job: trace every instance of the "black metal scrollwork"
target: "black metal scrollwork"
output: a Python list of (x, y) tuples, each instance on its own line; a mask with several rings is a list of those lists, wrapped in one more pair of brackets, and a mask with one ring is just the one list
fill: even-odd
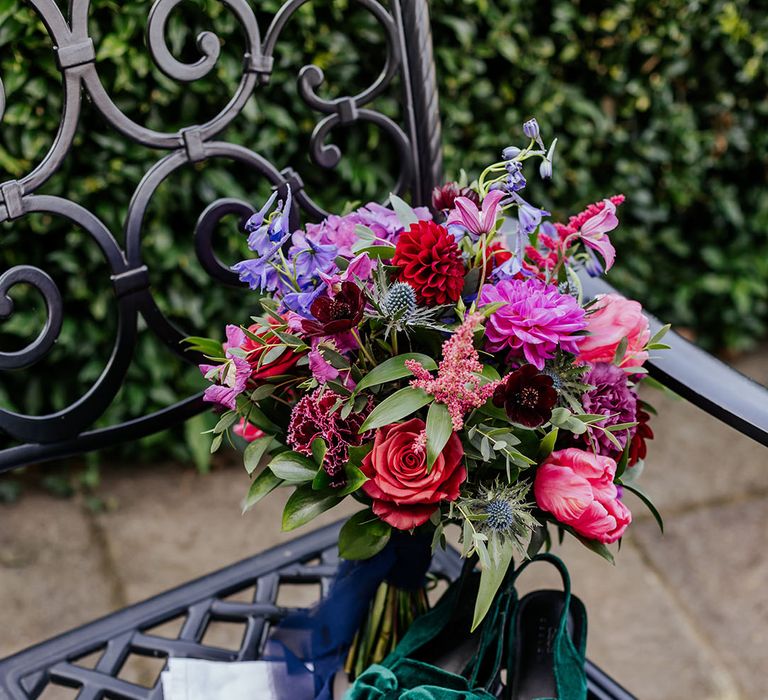
[[(154, 298), (141, 250), (147, 209), (159, 186), (174, 172), (195, 162), (226, 158), (263, 176), (272, 186), (283, 190), (290, 182), (297, 205), (313, 219), (327, 214), (307, 192), (300, 174), (288, 168), (281, 169), (248, 147), (214, 139), (241, 114), (248, 100), (272, 75), (274, 52), (293, 15), (310, 0), (288, 0), (275, 14), (262, 39), (256, 17), (248, 0), (221, 0), (240, 25), (244, 39), (242, 76), (228, 103), (207, 122), (185, 126), (174, 132), (160, 132), (138, 123), (119, 109), (100, 79), (97, 50), (88, 28), (90, 0), (71, 0), (66, 18), (56, 0), (28, 0), (47, 30), (62, 78), (63, 101), (58, 132), (46, 156), (23, 177), (0, 183), (0, 224), (38, 211), (65, 218), (86, 232), (99, 247), (110, 270), (118, 319), (113, 351), (100, 376), (81, 398), (59, 413), (43, 416), (27, 416), (0, 409), (0, 431), (26, 444), (0, 452), (0, 472), (35, 459), (46, 459), (152, 433), (160, 422), (166, 428), (176, 413), (180, 421), (202, 406), (198, 399), (189, 399), (152, 416), (139, 417), (126, 424), (84, 433), (116, 397), (134, 352), (139, 314), (170, 350), (185, 358), (178, 343), (185, 334), (163, 315)], [(373, 16), (387, 39), (381, 73), (359, 93), (326, 100), (316, 92), (326, 79), (320, 67), (310, 64), (297, 70), (298, 95), (320, 117), (310, 137), (310, 157), (318, 167), (334, 169), (343, 158), (340, 148), (329, 141), (332, 131), (361, 123), (371, 123), (389, 139), (400, 157), (396, 192), (413, 191), (416, 203), (421, 204), (435, 179), (434, 163), (439, 163), (439, 122), (437, 118), (434, 72), (430, 73), (431, 53), (427, 0), (394, 0), (386, 6), (376, 0), (355, 0), (358, 5)], [(132, 141), (165, 152), (137, 185), (124, 219), (124, 248), (102, 221), (78, 203), (38, 192), (59, 169), (70, 150), (79, 123), (83, 90), (109, 125)], [(14, 285), (29, 284), (43, 296), (47, 317), (39, 336), (19, 351), (0, 353), (0, 372), (31, 367), (51, 350), (60, 332), (65, 305), (58, 288), (48, 272), (28, 264), (0, 271), (0, 324), (15, 311), (9, 293)], [(221, 41), (212, 31), (202, 31), (195, 42), (201, 57), (190, 63), (181, 62), (172, 53), (165, 38), (170, 14), (181, 10), (182, 0), (155, 0), (146, 23), (146, 43), (153, 62), (169, 78), (186, 83), (201, 80), (212, 72), (219, 58)], [(248, 216), (253, 210), (249, 204), (235, 199), (219, 199), (203, 210), (193, 234), (197, 261), (215, 283), (239, 285), (236, 276), (214, 255), (212, 241), (218, 222), (226, 215)], [(402, 86), (402, 124), (373, 109), (372, 102), (388, 90), (398, 75)], [(0, 120), (6, 109), (6, 95), (0, 80)]]

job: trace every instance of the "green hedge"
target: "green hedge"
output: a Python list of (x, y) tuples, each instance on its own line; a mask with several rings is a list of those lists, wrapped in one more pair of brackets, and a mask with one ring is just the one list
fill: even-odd
[[(766, 70), (768, 16), (745, 0), (700, 2), (689, 0), (596, 2), (497, 0), (431, 0), (443, 115), (447, 172), (476, 172), (505, 145), (518, 139), (522, 120), (535, 114), (547, 137), (560, 137), (552, 184), (532, 183), (530, 195), (564, 217), (606, 194), (625, 192), (621, 232), (614, 237), (620, 256), (612, 281), (674, 324), (693, 328), (705, 347), (743, 349), (765, 336), (768, 319), (768, 150)], [(369, 15), (345, 0), (306, 4), (288, 26), (279, 47), (275, 77), (224, 136), (299, 170), (324, 205), (366, 199), (391, 185), (392, 155), (378, 132), (361, 127), (338, 142), (352, 157), (334, 177), (310, 171), (306, 154), (309, 134), (317, 118), (296, 98), (295, 67), (312, 60), (326, 70), (325, 96), (360, 87), (382, 67), (382, 39)], [(79, 396), (103, 368), (114, 337), (113, 307), (105, 267), (98, 250), (83, 233), (49, 217), (32, 217), (1, 230), (0, 269), (24, 262), (51, 270), (66, 299), (67, 319), (54, 355), (32, 371), (2, 377), (0, 403), (33, 412), (59, 408)], [(143, 124), (165, 132), (214, 114), (230, 97), (241, 74), (242, 43), (234, 16), (219, 2), (188, 0), (169, 22), (169, 45), (182, 60), (195, 60), (194, 36), (210, 28), (224, 39), (221, 58), (211, 79), (185, 86), (167, 79), (153, 65), (142, 41), (150, 2), (95, 2), (91, 19), (102, 81), (121, 109)], [(267, 193), (260, 179), (219, 161), (178, 172), (153, 198), (143, 247), (164, 312), (194, 333), (214, 333), (243, 309), (243, 295), (213, 288), (195, 260), (190, 234), (201, 208), (215, 196), (235, 196), (258, 202)], [(9, 102), (0, 127), (0, 181), (25, 174), (42, 157), (53, 139), (60, 113), (60, 88), (47, 34), (20, 0), (0, 0), (0, 72)], [(45, 189), (83, 202), (118, 233), (132, 190), (159, 153), (128, 143), (109, 129), (86, 103), (73, 157)], [(199, 374), (170, 357), (148, 333), (142, 333), (127, 387), (103, 421), (110, 422), (163, 405), (199, 386)], [(0, 348), (16, 348), (37, 334), (42, 314), (32, 292), (19, 289), (14, 296), (19, 312), (0, 328)], [(154, 443), (183, 457), (196, 450), (198, 463), (205, 463), (198, 421), (181, 440), (159, 437)], [(234, 261), (243, 253), (241, 236), (220, 236), (220, 257)], [(279, 2), (258, 2), (260, 26), (264, 28)], [(377, 103), (382, 112), (398, 117), (394, 92)]]

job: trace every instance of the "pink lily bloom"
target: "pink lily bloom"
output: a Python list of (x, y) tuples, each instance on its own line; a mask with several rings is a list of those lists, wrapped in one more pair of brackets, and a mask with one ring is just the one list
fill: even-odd
[(466, 197), (457, 197), (454, 203), (454, 208), (450, 213), (446, 222), (447, 228), (455, 225), (464, 229), (477, 238), (492, 231), (499, 216), (501, 207), (500, 202), (507, 195), (501, 190), (492, 190), (483, 200), (481, 210), (476, 204)]
[(595, 250), (602, 256), (605, 262), (606, 272), (612, 267), (615, 259), (615, 250), (607, 234), (618, 226), (618, 219), (616, 215), (616, 205), (606, 198), (603, 209), (585, 221), (580, 228), (578, 235), (586, 245)]

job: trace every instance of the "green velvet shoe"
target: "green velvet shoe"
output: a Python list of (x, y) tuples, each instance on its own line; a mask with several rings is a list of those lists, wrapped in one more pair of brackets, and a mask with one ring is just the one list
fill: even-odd
[(489, 690), (498, 683), (500, 666), (503, 658), (504, 634), (499, 633), (506, 627), (514, 606), (515, 595), (512, 586), (503, 589), (480, 628), (473, 634), (469, 633), (479, 577), (476, 572), (466, 573), (452, 584), (434, 608), (416, 620), (393, 652), (380, 663), (372, 665), (361, 674), (344, 696), (344, 700), (497, 700)]
[(587, 622), (586, 611), (581, 601), (571, 594), (568, 570), (559, 558), (550, 554), (541, 554), (522, 564), (513, 575), (514, 582), (531, 563), (542, 561), (554, 565), (562, 576), (564, 591), (546, 590), (535, 591), (524, 596), (517, 605), (510, 625), (507, 667), (509, 676), (505, 696), (507, 700), (587, 700), (587, 685), (585, 669)]

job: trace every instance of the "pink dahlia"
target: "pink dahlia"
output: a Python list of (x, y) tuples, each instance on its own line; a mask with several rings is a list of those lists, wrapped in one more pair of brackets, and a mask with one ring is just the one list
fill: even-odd
[(552, 359), (558, 346), (565, 351), (576, 354), (582, 336), (574, 335), (586, 327), (585, 313), (573, 296), (560, 293), (554, 285), (549, 285), (538, 279), (516, 280), (503, 280), (495, 285), (484, 285), (479, 296), (479, 305), (484, 305), (502, 302), (502, 306), (492, 313), (486, 325), (487, 350), (494, 352), (509, 350), (512, 355), (523, 355), (527, 361), (542, 370), (547, 359)]

